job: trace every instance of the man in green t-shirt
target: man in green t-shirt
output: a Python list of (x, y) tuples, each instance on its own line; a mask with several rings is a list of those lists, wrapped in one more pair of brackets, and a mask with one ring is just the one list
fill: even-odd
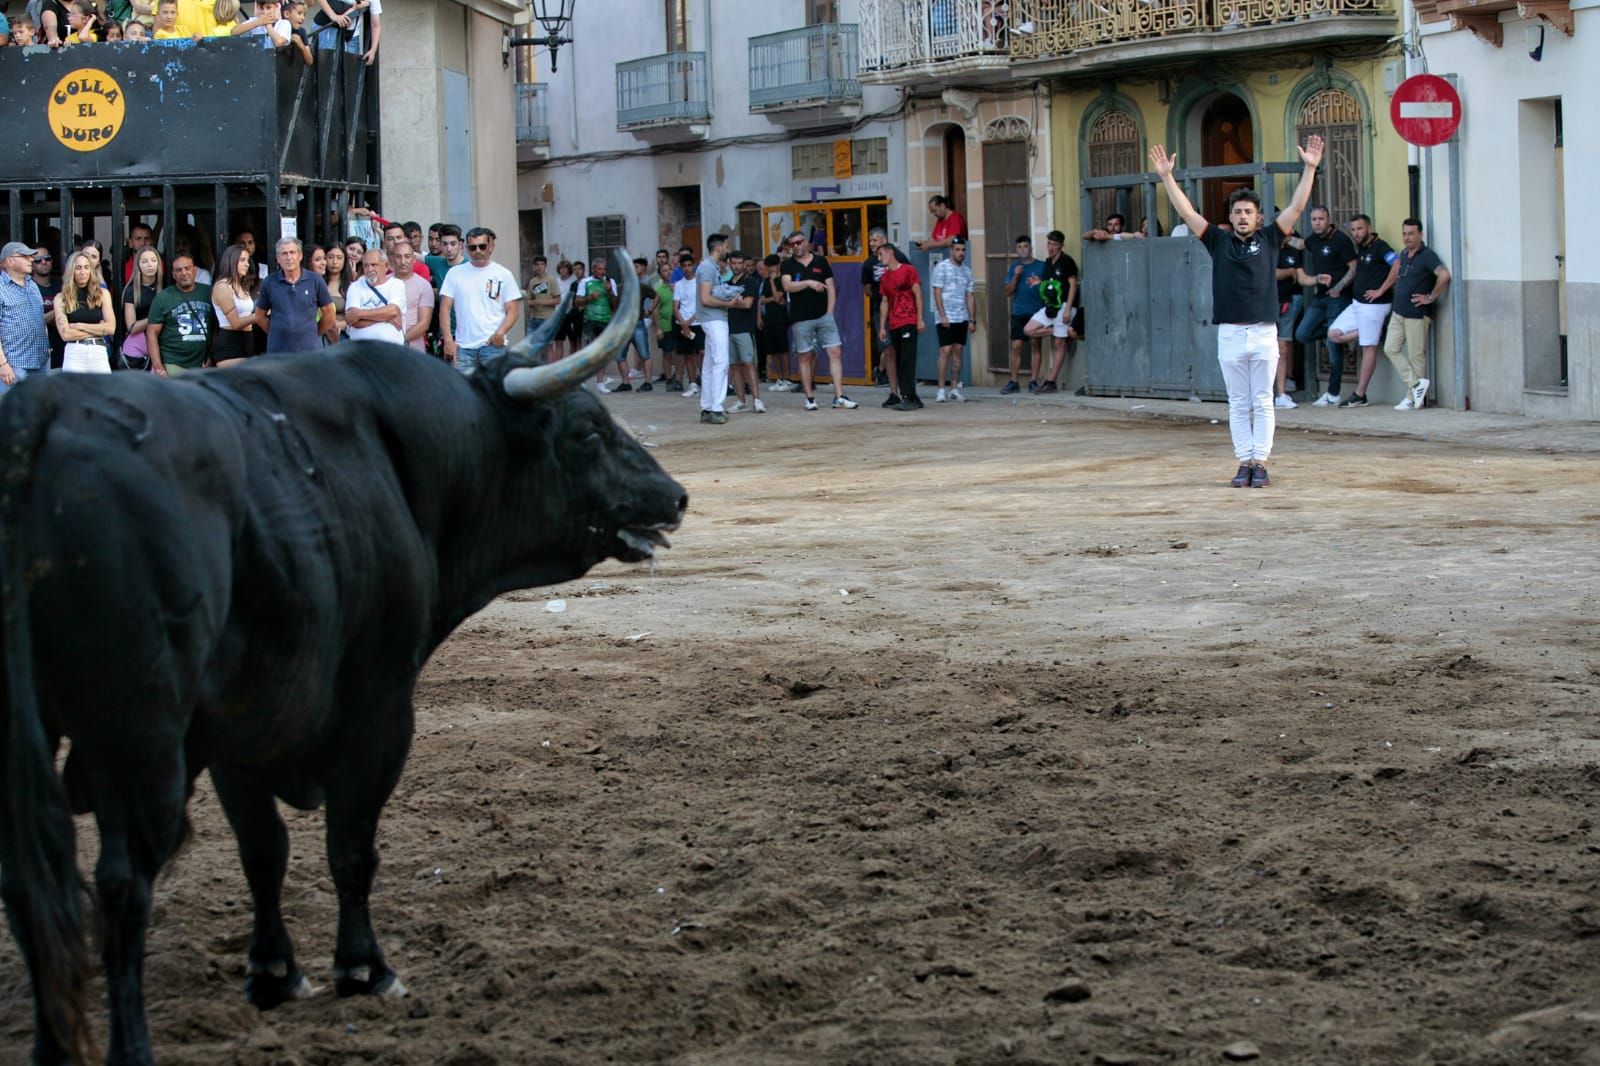
[(604, 330), (611, 320), (617, 293), (616, 283), (607, 276), (607, 265), (604, 257), (597, 257), (591, 265), (591, 273), (582, 283), (575, 302), (582, 310), (583, 326), (583, 343), (588, 344)]
[(211, 302), (211, 286), (196, 283), (197, 271), (193, 258), (187, 254), (179, 254), (173, 259), (172, 274), (175, 283), (158, 294), (152, 303), (148, 315), (149, 326), (146, 333), (152, 372), (164, 375), (174, 375), (201, 368), (207, 360), (216, 326), (215, 314)]

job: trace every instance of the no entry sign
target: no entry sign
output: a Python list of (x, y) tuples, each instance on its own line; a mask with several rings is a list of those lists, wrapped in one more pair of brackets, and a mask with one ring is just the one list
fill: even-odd
[(1393, 95), (1390, 108), (1392, 124), (1402, 139), (1414, 145), (1428, 147), (1444, 143), (1454, 135), (1462, 120), (1462, 103), (1454, 87), (1444, 78), (1429, 74), (1414, 75), (1402, 82)]

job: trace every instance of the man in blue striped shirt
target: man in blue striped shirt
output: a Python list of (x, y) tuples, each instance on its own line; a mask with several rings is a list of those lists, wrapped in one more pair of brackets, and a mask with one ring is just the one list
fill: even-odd
[(0, 306), (0, 392), (7, 390), (28, 374), (48, 369), (50, 354), (43, 313), (43, 297), (32, 278), (33, 248), (21, 242), (9, 242), (0, 249)]

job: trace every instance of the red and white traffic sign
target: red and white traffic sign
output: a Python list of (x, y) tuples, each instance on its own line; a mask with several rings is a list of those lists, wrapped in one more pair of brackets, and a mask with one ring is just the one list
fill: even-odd
[(1444, 143), (1456, 133), (1462, 118), (1462, 102), (1454, 87), (1444, 78), (1429, 74), (1421, 74), (1405, 79), (1396, 90), (1391, 100), (1390, 111), (1392, 124), (1402, 139), (1416, 146), (1429, 147)]

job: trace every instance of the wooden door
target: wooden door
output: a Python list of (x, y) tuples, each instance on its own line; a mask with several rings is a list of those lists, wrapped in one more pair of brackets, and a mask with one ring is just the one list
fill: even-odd
[(982, 267), (988, 294), (985, 321), (988, 344), (988, 367), (1005, 372), (1009, 365), (1009, 302), (1003, 289), (1006, 265), (1014, 256), (1014, 243), (1017, 236), (1031, 233), (1030, 205), (1028, 192), (1027, 141), (1013, 140), (984, 143), (983, 148), (985, 259)]

